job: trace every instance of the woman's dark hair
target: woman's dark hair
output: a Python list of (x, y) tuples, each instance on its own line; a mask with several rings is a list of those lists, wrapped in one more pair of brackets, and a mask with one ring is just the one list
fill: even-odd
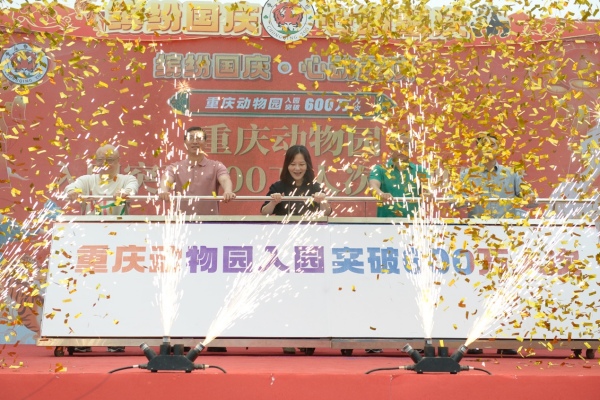
[(287, 184), (293, 184), (294, 180), (291, 175), (288, 169), (289, 166), (292, 162), (297, 154), (302, 154), (304, 159), (306, 163), (307, 169), (303, 180), (303, 184), (313, 182), (315, 176), (313, 168), (312, 162), (309, 151), (305, 146), (301, 145), (294, 145), (289, 147), (285, 155), (284, 164), (280, 176), (281, 181)]

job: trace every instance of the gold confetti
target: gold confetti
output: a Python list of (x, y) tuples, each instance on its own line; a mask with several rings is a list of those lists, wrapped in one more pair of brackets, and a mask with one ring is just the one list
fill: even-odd
[(67, 372), (67, 368), (65, 367), (60, 363), (56, 363), (54, 370), (55, 373), (63, 372)]

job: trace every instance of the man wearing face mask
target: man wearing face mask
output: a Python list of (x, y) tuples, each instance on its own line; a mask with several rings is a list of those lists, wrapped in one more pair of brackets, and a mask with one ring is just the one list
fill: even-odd
[(65, 194), (70, 201), (74, 201), (78, 200), (80, 196), (108, 196), (113, 197), (100, 200), (93, 203), (82, 202), (82, 214), (111, 215), (122, 215), (127, 214), (127, 204), (124, 200), (129, 196), (135, 195), (139, 189), (139, 184), (135, 177), (130, 175), (124, 175), (119, 173), (119, 151), (114, 145), (102, 145), (97, 151), (93, 160), (94, 165), (92, 174), (80, 176), (65, 188)]
[(392, 201), (394, 197), (421, 197), (423, 186), (428, 176), (425, 168), (410, 161), (411, 145), (410, 137), (406, 135), (399, 135), (391, 139), (389, 144), (390, 152), (390, 158), (386, 165), (375, 165), (372, 169), (369, 178), (369, 186), (374, 196), (383, 201), (378, 204), (377, 217), (400, 217), (404, 218), (413, 217), (419, 206), (418, 202)]
[[(170, 201), (170, 192), (173, 191), (180, 195), (193, 196), (212, 196), (218, 193), (219, 187), (223, 188), (223, 201), (228, 202), (236, 197), (232, 190), (232, 182), (226, 167), (221, 162), (207, 158), (204, 150), (206, 142), (206, 135), (201, 127), (191, 127), (186, 130), (184, 137), (184, 144), (187, 155), (186, 159), (172, 164), (167, 167), (163, 178), (160, 183), (159, 198), (165, 201)], [(219, 215), (219, 201), (205, 201), (181, 200), (180, 210), (188, 215)]]
[[(513, 170), (498, 163), (497, 158), (501, 152), (502, 139), (494, 134), (487, 134), (477, 139), (477, 154), (479, 165), (463, 170), (460, 177), (462, 184), (461, 194), (472, 206), (469, 212), (469, 218), (483, 217), (494, 218), (521, 218), (527, 216), (525, 211), (515, 207), (515, 203), (526, 205), (535, 199), (535, 194), (531, 186), (523, 181), (521, 176)], [(521, 197), (521, 201), (502, 200), (498, 201), (487, 201), (487, 199), (513, 199)]]

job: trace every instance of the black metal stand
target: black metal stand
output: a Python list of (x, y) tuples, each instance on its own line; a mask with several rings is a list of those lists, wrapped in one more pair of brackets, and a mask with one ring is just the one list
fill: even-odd
[(435, 353), (435, 347), (431, 346), (425, 346), (424, 351), (424, 357), (420, 357), (422, 356), (408, 344), (403, 349), (403, 351), (407, 352), (411, 358), (416, 363), (413, 365), (405, 366), (405, 370), (413, 370), (420, 374), (427, 372), (447, 372), (452, 374), (456, 374), (461, 371), (469, 370), (468, 366), (461, 366), (459, 363), (467, 349), (463, 346), (451, 356), (448, 355), (448, 347), (438, 347), (438, 357)]
[(201, 343), (192, 349), (184, 356), (184, 345), (175, 345), (171, 346), (170, 342), (165, 341), (160, 346), (160, 353), (157, 355), (148, 345), (144, 343), (140, 346), (149, 362), (146, 364), (140, 364), (138, 367), (142, 369), (147, 369), (152, 372), (163, 371), (184, 371), (189, 374), (194, 370), (204, 370), (208, 368), (215, 368), (227, 373), (224, 369), (220, 367), (203, 364), (195, 364), (194, 362), (198, 355), (205, 348)]
[(447, 348), (442, 346), (438, 347), (438, 355), (435, 354), (435, 347), (431, 345), (431, 340), (426, 340), (426, 344), (424, 348), (424, 356), (421, 356), (418, 351), (414, 349), (408, 344), (403, 347), (403, 351), (409, 354), (415, 365), (410, 365), (391, 368), (378, 368), (365, 372), (369, 374), (376, 371), (402, 369), (415, 371), (419, 374), (426, 372), (437, 372), (455, 374), (461, 371), (466, 371), (472, 369), (468, 366), (461, 366), (459, 362), (467, 351), (467, 347), (463, 345), (450, 357)]

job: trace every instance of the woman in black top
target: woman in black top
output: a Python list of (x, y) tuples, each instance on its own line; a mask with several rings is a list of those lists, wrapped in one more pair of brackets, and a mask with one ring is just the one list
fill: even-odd
[[(313, 181), (315, 177), (311, 158), (307, 148), (301, 145), (294, 145), (289, 148), (286, 153), (282, 170), (280, 176), (280, 180), (271, 185), (267, 194), (273, 199), (264, 203), (260, 211), (264, 215), (274, 214), (275, 215), (302, 215), (319, 211), (323, 211), (326, 216), (331, 214), (331, 208), (325, 199), (326, 195), (322, 193), (320, 184)], [(281, 201), (286, 196), (312, 196), (312, 200), (302, 201)]]

